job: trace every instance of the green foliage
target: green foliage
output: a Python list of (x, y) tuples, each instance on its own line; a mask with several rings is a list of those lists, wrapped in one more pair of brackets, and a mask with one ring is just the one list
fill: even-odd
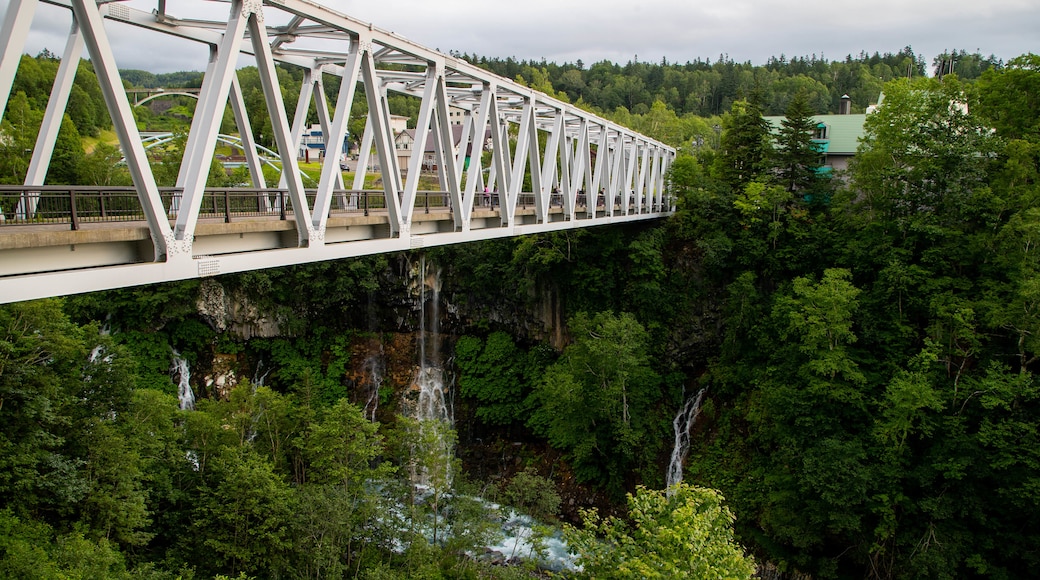
[(0, 124), (0, 131), (5, 137), (0, 143), (0, 184), (22, 184), (28, 169), (29, 157), (25, 152), (33, 150), (35, 140), (33, 136), (42, 120), (42, 112), (33, 109), (25, 92), (12, 92), (7, 105), (7, 109)]
[(554, 488), (552, 481), (540, 476), (533, 468), (529, 467), (514, 475), (502, 491), (502, 498), (505, 503), (532, 517), (541, 522), (546, 522), (556, 518), (560, 507), (561, 498)]
[(567, 526), (565, 535), (569, 546), (578, 552), (583, 578), (751, 578), (756, 570), (754, 560), (744, 554), (744, 550), (735, 540), (732, 525), (736, 517), (723, 503), (723, 496), (715, 490), (680, 483), (666, 492), (639, 487), (634, 495), (628, 494), (628, 522), (614, 517), (601, 520), (595, 512), (584, 512), (583, 518), (584, 529), (578, 530)]
[(75, 532), (56, 536), (53, 530), (44, 523), (17, 517), (8, 509), (0, 511), (0, 576), (11, 579), (56, 580), (75, 580), (95, 578), (128, 579), (132, 577), (127, 571), (121, 554), (104, 538), (94, 541), (86, 539), (81, 533)]
[(813, 113), (804, 92), (797, 92), (787, 108), (777, 136), (775, 149), (777, 173), (777, 181), (789, 192), (811, 195), (817, 180), (816, 170), (819, 165), (820, 152), (812, 139), (816, 126), (812, 118)]
[(291, 525), (294, 512), (294, 499), (291, 489), (283, 479), (274, 473), (269, 462), (247, 449), (232, 449), (217, 454), (208, 470), (214, 481), (214, 486), (204, 488), (193, 513), (193, 540), (199, 548), (211, 553), (210, 560), (217, 570), (229, 570), (232, 575), (243, 571), (250, 574), (276, 572), (285, 568), (288, 553), (292, 543)]
[(455, 363), (459, 370), (457, 383), (463, 395), (477, 399), (479, 403), (476, 412), (477, 418), (489, 425), (509, 425), (526, 415), (526, 398), (530, 390), (534, 372), (530, 363), (533, 355), (521, 350), (509, 335), (501, 331), (492, 333), (484, 340), (469, 336), (460, 337), (455, 346)]
[(990, 67), (983, 73), (978, 85), (980, 96), (979, 104), (982, 115), (1001, 136), (1014, 139), (1022, 139), (1036, 142), (1040, 134), (1040, 115), (1037, 101), (1040, 88), (1040, 56), (1029, 54), (1012, 59), (1002, 71)]
[[(714, 61), (699, 58), (683, 63), (629, 61), (622, 66), (608, 61), (597, 62), (587, 67), (580, 61), (573, 63), (530, 62), (462, 54), (458, 56), (507, 78), (518, 78), (551, 94), (563, 93), (568, 101), (593, 110), (610, 112), (621, 109), (634, 116), (647, 116), (659, 102), (683, 119), (695, 115), (706, 117), (725, 113), (733, 103), (758, 89), (770, 115), (782, 115), (795, 93), (804, 90), (815, 113), (834, 112), (842, 94), (850, 94), (856, 108), (861, 111), (878, 98), (882, 82), (908, 76), (925, 76), (926, 63), (910, 46), (894, 52), (850, 55), (841, 60), (828, 61), (818, 56), (772, 57), (763, 65), (736, 62), (723, 55)], [(988, 63), (989, 68), (1000, 68), (999, 61), (976, 54), (963, 53), (958, 62)], [(965, 69), (968, 78), (975, 74)]]
[(622, 489), (624, 477), (633, 468), (650, 459), (655, 449), (653, 425), (649, 411), (661, 378), (650, 367), (647, 332), (631, 314), (600, 313), (592, 317), (580, 313), (569, 321), (575, 342), (565, 349), (559, 361), (549, 367), (531, 395), (534, 410), (528, 424), (555, 447), (565, 452), (581, 480), (596, 483), (614, 491)]
[(957, 228), (964, 223), (971, 223), (973, 211), (989, 193), (985, 177), (986, 164), (997, 146), (991, 133), (971, 107), (973, 100), (969, 90), (952, 78), (940, 83), (931, 79), (921, 79), (914, 82), (896, 81), (886, 85), (884, 105), (876, 113), (868, 117), (864, 127), (865, 133), (860, 149), (851, 166), (853, 184), (864, 194), (856, 206), (867, 219), (877, 218), (893, 222), (905, 233), (924, 227)]
[(734, 104), (733, 110), (723, 118), (723, 130), (719, 154), (715, 161), (713, 171), (716, 177), (735, 191), (739, 191), (766, 171), (766, 162), (771, 150), (768, 126), (762, 115), (761, 106), (755, 101), (740, 101)]
[[(366, 420), (359, 408), (342, 399), (322, 413), (318, 420), (311, 424), (305, 449), (311, 469), (308, 476), (309, 482), (334, 484), (359, 497), (367, 482), (386, 478), (392, 471), (389, 465), (375, 463), (382, 450), (382, 440), (377, 434), (378, 426)], [(374, 463), (380, 467), (373, 468)]]

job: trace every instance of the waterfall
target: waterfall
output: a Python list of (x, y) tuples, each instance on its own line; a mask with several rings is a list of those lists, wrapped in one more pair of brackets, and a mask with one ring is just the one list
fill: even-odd
[(673, 449), (666, 477), (667, 489), (671, 488), (682, 481), (684, 462), (689, 450), (690, 432), (699, 414), (701, 405), (706, 389), (702, 388), (696, 395), (688, 399), (673, 420), (673, 427), (675, 436)]
[(262, 359), (260, 359), (257, 364), (252, 381), (253, 393), (259, 387), (265, 386), (266, 379), (270, 373), (272, 369), (264, 369), (264, 364)]
[[(420, 321), (419, 344), (419, 366), (414, 383), (418, 396), (415, 417), (418, 421), (422, 440), (431, 445), (444, 469), (445, 481), (449, 486), (452, 478), (451, 469), (452, 443), (445, 436), (453, 424), (453, 416), (440, 359), (439, 313), (440, 269), (430, 270), (424, 255), (420, 260)], [(431, 484), (431, 479), (428, 466), (423, 466), (416, 475), (417, 482), (424, 485)]]
[(377, 340), (378, 346), (378, 351), (374, 351), (365, 359), (362, 370), (368, 381), (368, 395), (363, 410), (364, 416), (370, 421), (375, 422), (377, 413), (384, 371), (383, 362), (384, 351), (383, 350), (382, 341)]
[[(419, 401), (416, 419), (420, 421), (439, 420), (453, 423), (452, 411), (448, 402), (444, 379), (444, 373), (440, 359), (440, 335), (439, 331), (440, 319), (439, 309), (440, 273), (439, 268), (430, 273), (424, 256), (420, 260), (420, 274), (421, 278), (420, 301), (419, 368), (415, 382), (419, 389)], [(428, 287), (430, 296), (426, 296)]]
[(192, 390), (189, 382), (190, 376), (190, 371), (188, 361), (180, 355), (177, 351), (173, 351), (173, 357), (170, 372), (171, 376), (178, 376), (178, 392), (179, 408), (182, 410), (194, 410), (195, 406), (195, 396)]

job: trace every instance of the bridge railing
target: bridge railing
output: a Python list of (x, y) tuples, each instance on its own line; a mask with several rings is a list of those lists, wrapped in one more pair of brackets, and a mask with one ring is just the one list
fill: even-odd
[[(145, 216), (135, 188), (122, 186), (22, 186), (0, 185), (0, 227), (24, 225), (66, 225), (74, 231), (86, 224), (145, 221)], [(199, 220), (241, 221), (251, 219), (289, 219), (293, 214), (286, 189), (230, 188), (206, 188), (200, 208)], [(369, 215), (369, 211), (385, 209), (385, 193), (380, 190), (336, 190), (329, 215), (346, 214)], [(449, 193), (442, 191), (425, 191), (417, 193), (416, 212), (453, 211)], [(182, 191), (178, 188), (160, 188), (159, 192), (170, 218), (176, 217), (181, 205)], [(499, 210), (502, 202), (499, 192), (478, 194), (474, 202), (475, 208)], [(521, 193), (517, 201), (518, 207), (524, 209), (535, 207), (538, 198), (532, 193)], [(584, 193), (579, 193), (575, 199), (577, 209), (585, 210), (589, 201)], [(550, 196), (550, 209), (563, 207), (563, 199), (558, 193)], [(626, 203), (619, 196), (614, 203), (614, 211), (621, 211)], [(316, 190), (307, 190), (308, 201), (313, 206)], [(601, 194), (596, 202), (598, 211), (603, 211), (604, 198)], [(634, 199), (628, 199), (629, 210), (634, 210)]]
[[(85, 224), (113, 222), (132, 222), (146, 219), (135, 188), (120, 186), (22, 186), (0, 185), (0, 226), (67, 224), (71, 230), (78, 230)], [(294, 214), (285, 189), (229, 188), (207, 188), (200, 207), (199, 219), (221, 219), (225, 221), (265, 218), (287, 219)], [(339, 190), (334, 192), (330, 215), (356, 213), (368, 215), (369, 211), (385, 209), (384, 191), (379, 190)], [(180, 188), (160, 188), (159, 193), (171, 219), (179, 212), (182, 195)], [(447, 194), (443, 192), (420, 192), (418, 202), (427, 210), (447, 210)], [(307, 190), (308, 201), (313, 204), (316, 190)]]

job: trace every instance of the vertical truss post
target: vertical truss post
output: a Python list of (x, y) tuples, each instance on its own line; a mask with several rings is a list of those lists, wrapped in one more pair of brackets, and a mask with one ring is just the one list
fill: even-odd
[(458, 145), (458, 153), (455, 157), (455, 171), (460, 180), (460, 188), (464, 189), (462, 183), (462, 177), (466, 167), (465, 161), (467, 157), (467, 153), (475, 143), (474, 130), (474, 119), (472, 110), (468, 110), (465, 114), (462, 127), (462, 131)]
[(638, 171), (638, 140), (634, 137), (628, 140), (625, 150), (626, 160), (626, 165), (624, 181), (624, 193), (623, 214), (628, 215), (633, 212), (632, 208), (635, 198), (635, 182)]
[(644, 141), (641, 145), (641, 160), (637, 188), (637, 213), (646, 213), (646, 202), (648, 194), (648, 185), (650, 176), (651, 154), (650, 144)]
[(469, 219), (464, 216), (464, 212), (468, 213), (465, 203), (466, 197), (468, 175), (466, 161), (471, 150), (478, 151), (476, 144), (473, 109), (468, 109), (464, 116), (462, 132), (454, 161), (455, 167), (455, 173), (458, 181), (457, 196), (453, 194), (452, 205), (453, 224), (455, 231), (462, 231)]
[(616, 136), (616, 139), (612, 148), (612, 166), (607, 199), (605, 203), (608, 216), (613, 216), (615, 211), (614, 208), (616, 201), (621, 195), (622, 180), (623, 172), (624, 146), (625, 137), (624, 133), (619, 131)]
[(125, 92), (122, 86), (114, 56), (107, 38), (98, 5), (92, 0), (72, 0), (72, 7), (75, 19), (79, 25), (116, 132), (148, 224), (154, 247), (154, 259), (158, 261), (168, 256), (169, 245), (173, 240), (173, 234), (165, 215), (162, 202)]
[[(343, 140), (346, 136), (346, 124), (344, 127), (340, 141), (336, 146), (332, 164), (328, 164), (330, 145), (332, 141), (331, 131), (333, 126), (333, 120), (330, 116), (324, 87), (323, 70), (315, 70), (316, 77), (315, 90), (312, 96), (325, 144), (325, 153), (322, 163), (321, 175), (325, 174), (325, 165), (331, 165), (335, 169), (331, 172), (332, 184), (328, 192), (331, 196), (331, 189), (344, 189), (343, 177), (339, 167), (339, 157), (341, 153)], [(318, 196), (322, 195), (322, 187), (319, 182), (318, 191)], [(341, 195), (340, 208), (346, 206)], [(324, 211), (327, 215), (329, 207)], [(316, 200), (315, 207), (319, 205)]]
[[(310, 69), (305, 69), (292, 123), (290, 127), (293, 159), (297, 159), (302, 142), (302, 135), (306, 125), (307, 115), (309, 111), (315, 83), (314, 71)], [(287, 187), (289, 177), (285, 173), (285, 167), (283, 158), (283, 171), (280, 177), (279, 184), (280, 189)]]
[(465, 194), (461, 213), (463, 214), (463, 231), (468, 231), (470, 226), (473, 205), (477, 195), (482, 196), (481, 185), (483, 181), (482, 176), (482, 159), (490, 113), (492, 108), (492, 102), (496, 99), (494, 87), (485, 83), (482, 88), (479, 104), (477, 110), (477, 118), (473, 127), (474, 137), (474, 151), (471, 158), (467, 174)]
[[(195, 114), (192, 121), (193, 126), (197, 116), (201, 118), (200, 114), (202, 107), (201, 103), (209, 102), (213, 97), (214, 84), (208, 81), (214, 78), (219, 54), (218, 45), (209, 45), (209, 56), (206, 70), (203, 77), (203, 83), (196, 101)], [(189, 135), (184, 148), (176, 182), (177, 188), (183, 188), (186, 179), (192, 165), (186, 161), (194, 157), (193, 148), (199, 145), (198, 139), (192, 139), (190, 129)], [(182, 200), (175, 197), (171, 202), (170, 214), (174, 215), (178, 214)]]
[[(541, 152), (539, 148), (537, 121), (537, 102), (533, 94), (530, 99), (531, 113), (527, 125), (526, 133), (528, 134), (527, 153), (527, 164), (531, 177), (531, 191), (533, 195), (536, 214), (536, 220), (540, 221), (542, 190), (542, 173)], [(522, 188), (524, 171), (521, 175), (520, 180), (519, 195), (525, 194)]]
[(583, 176), (582, 184), (585, 191), (586, 214), (591, 204), (589, 202), (592, 198), (594, 186), (593, 181), (593, 167), (592, 156), (593, 134), (593, 125), (590, 121), (586, 126), (586, 132), (584, 136), (584, 145), (581, 149), (582, 160), (581, 169)]
[(427, 62), (425, 85), (415, 130), (415, 142), (409, 162), (407, 177), (403, 194), (402, 203), (406, 223), (411, 223), (422, 166), (426, 143), (430, 135), (434, 106), (437, 99), (436, 87), (438, 80), (442, 74), (441, 64), (434, 62)]
[[(435, 112), (436, 128), (440, 153), (439, 167), (438, 172), (452, 208), (460, 208), (462, 202), (460, 168), (460, 160), (464, 160), (466, 153), (465, 145), (461, 143), (456, 151), (453, 139), (453, 133), (450, 123), (449, 101), (445, 77), (441, 73), (436, 80), (435, 92), (436, 96)], [(461, 226), (461, 218), (458, 211), (454, 211), (453, 224), (456, 229)], [(464, 134), (467, 129), (464, 124)]]
[[(443, 166), (449, 158), (453, 169), (456, 158), (447, 151), (451, 147), (445, 143), (452, 143), (450, 136), (447, 142), (443, 139), (441, 132), (442, 123), (440, 120), (435, 106), (434, 113), (431, 124), (431, 133), (433, 144), (433, 163), (437, 168), (438, 185), (441, 191), (448, 191), (448, 184), (445, 171)], [(429, 206), (427, 202), (426, 206), (428, 212)], [(425, 157), (423, 163), (425, 166)]]
[(525, 95), (523, 107), (518, 127), (516, 150), (513, 155), (510, 178), (506, 190), (506, 198), (503, 204), (503, 221), (505, 225), (511, 226), (515, 225), (515, 213), (522, 190), (528, 161), (528, 153), (531, 148), (531, 134), (534, 122), (534, 101), (532, 95)]
[(659, 180), (661, 156), (659, 147), (654, 146), (652, 153), (650, 172), (648, 178), (648, 211), (656, 211), (657, 203), (659, 200), (659, 191), (657, 186)]
[(353, 184), (353, 189), (358, 190), (364, 189), (365, 178), (367, 171), (367, 167), (371, 157), (371, 149), (373, 145), (374, 137), (374, 127), (375, 121), (371, 112), (368, 115), (365, 128), (362, 135), (357, 163), (355, 170), (355, 176)]
[(571, 186), (573, 190), (571, 194), (571, 218), (576, 217), (578, 192), (591, 182), (590, 157), (590, 146), (589, 123), (588, 119), (583, 117), (581, 123), (577, 140), (571, 178)]
[(560, 187), (561, 207), (564, 213), (564, 219), (568, 220), (572, 219), (573, 199), (571, 182), (572, 170), (572, 160), (574, 149), (574, 139), (566, 133), (560, 137), (562, 142), (559, 151), (559, 179)]
[[(497, 87), (493, 87), (494, 94), (490, 102), (489, 120), (492, 136), (492, 164), (488, 181), (494, 196), (494, 191), (504, 192), (508, 186), (508, 172), (506, 168), (509, 164), (509, 147), (506, 123), (499, 111)], [(508, 223), (505, 212), (500, 209), (503, 224)]]
[(660, 189), (662, 193), (662, 204), (668, 203), (662, 206), (662, 211), (674, 211), (674, 205), (669, 195), (666, 194), (667, 181), (666, 177), (674, 161), (674, 157), (666, 150), (664, 153), (661, 175)]
[(602, 123), (599, 127), (599, 138), (597, 144), (597, 157), (592, 179), (587, 196), (587, 209), (590, 218), (595, 217), (599, 198), (599, 193), (603, 179), (608, 167), (607, 161), (609, 157), (609, 127)]

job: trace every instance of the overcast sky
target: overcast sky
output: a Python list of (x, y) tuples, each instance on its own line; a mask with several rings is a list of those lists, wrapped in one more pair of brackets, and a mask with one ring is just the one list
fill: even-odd
[[(615, 0), (523, 0), (519, 1), (401, 0), (316, 0), (330, 7), (431, 48), (494, 57), (586, 63), (608, 60), (623, 64), (634, 59), (658, 63), (662, 58), (681, 63), (698, 58), (716, 60), (722, 53), (737, 61), (763, 65), (770, 56), (807, 56), (815, 53), (833, 61), (861, 52), (896, 52), (908, 44), (929, 63), (935, 55), (950, 48), (995, 55), (1006, 60), (1027, 52), (1040, 53), (1040, 0), (876, 0), (872, 3), (813, 0), (649, 0), (620, 2)], [(151, 48), (143, 50), (138, 36), (121, 27), (119, 37), (113, 36), (119, 66), (161, 72), (204, 69), (206, 53), (188, 43), (175, 41), (156, 42), (156, 34), (146, 36)], [(44, 47), (60, 55), (70, 21), (65, 10), (41, 4), (26, 51), (34, 55)], [(168, 0), (168, 12), (183, 17), (227, 15), (227, 4), (194, 0)], [(156, 3), (134, 0), (128, 4), (149, 11)], [(9, 0), (0, 0), (0, 14), (4, 14)]]

